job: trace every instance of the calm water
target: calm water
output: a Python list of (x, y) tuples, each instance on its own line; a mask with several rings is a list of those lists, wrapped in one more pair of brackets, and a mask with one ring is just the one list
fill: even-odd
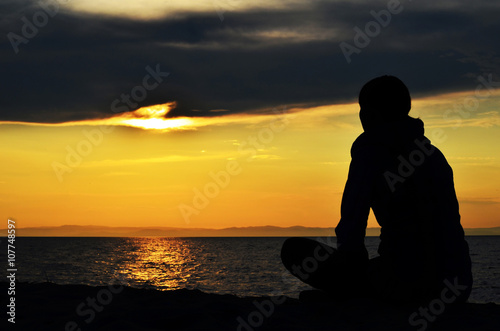
[[(184, 288), (201, 290), (207, 292), (245, 296), (286, 295), (297, 298), (299, 291), (310, 288), (291, 278), (281, 264), (279, 254), (281, 245), (286, 238), (22, 238), (16, 238), (17, 277), (19, 281), (39, 282), (48, 281), (63, 284), (105, 285), (116, 282), (136, 287), (149, 287), (164, 290)], [(500, 302), (500, 236), (493, 237), (478, 236), (466, 238), (470, 246), (473, 263), (474, 287), (470, 302)], [(375, 256), (379, 240), (375, 237), (368, 237), (365, 242), (371, 256)], [(6, 260), (6, 241), (2, 239), (0, 245), (5, 247), (0, 250), (1, 262)]]

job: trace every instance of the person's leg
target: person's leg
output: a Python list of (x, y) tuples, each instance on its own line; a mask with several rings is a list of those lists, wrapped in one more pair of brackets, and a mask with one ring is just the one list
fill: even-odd
[(370, 296), (386, 302), (391, 302), (395, 300), (397, 295), (408, 295), (408, 293), (401, 291), (398, 280), (394, 278), (391, 267), (384, 259), (379, 256), (370, 259), (368, 265), (368, 275), (367, 279), (369, 292)]
[(470, 290), (472, 285), (472, 277), (465, 273), (463, 275), (450, 277), (446, 280), (440, 280), (431, 278), (427, 279), (420, 274), (418, 269), (413, 271), (403, 271), (396, 268), (402, 264), (391, 262), (379, 256), (369, 260), (368, 277), (368, 287), (370, 291), (370, 296), (389, 303), (398, 304), (416, 304), (424, 306), (437, 299), (440, 300), (444, 294), (444, 299), (448, 303), (458, 303), (465, 302), (470, 294)]
[(335, 277), (334, 258), (334, 254), (337, 250), (332, 247), (328, 246), (311, 239), (298, 237), (300, 238), (290, 238), (285, 241), (282, 247), (281, 254), (281, 258), (284, 265), (291, 273), (302, 281), (318, 289), (328, 289)]
[(352, 261), (345, 255), (339, 253), (336, 249), (332, 247), (308, 238), (289, 238), (284, 243), (281, 252), (281, 258), (284, 265), (291, 273), (302, 281), (310, 285), (315, 288), (326, 291), (337, 297), (349, 297), (364, 296), (366, 293), (366, 265)]

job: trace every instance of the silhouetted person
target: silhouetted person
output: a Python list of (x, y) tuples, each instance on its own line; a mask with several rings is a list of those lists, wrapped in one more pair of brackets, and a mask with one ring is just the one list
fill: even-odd
[[(459, 208), (454, 187), (452, 170), (442, 153), (424, 136), (423, 121), (408, 116), (411, 106), (410, 94), (403, 82), (392, 76), (382, 76), (365, 83), (359, 94), (360, 118), (364, 131), (352, 145), (349, 173), (341, 204), (341, 218), (336, 229), (337, 249), (306, 238), (289, 238), (283, 245), (281, 254), (283, 263), (295, 276), (314, 287), (329, 292), (333, 297), (344, 298), (365, 296), (396, 302), (427, 302), (433, 299), (441, 299), (443, 303), (463, 302), (469, 297), (472, 284), (471, 265), (469, 250), (460, 221)], [(379, 256), (369, 260), (364, 243), (365, 233), (370, 207), (381, 227)]]

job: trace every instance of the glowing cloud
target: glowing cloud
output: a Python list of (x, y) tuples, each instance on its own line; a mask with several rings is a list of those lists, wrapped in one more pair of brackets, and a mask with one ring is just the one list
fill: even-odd
[(225, 115), (209, 117), (185, 117), (167, 118), (166, 116), (176, 105), (175, 101), (168, 103), (139, 108), (135, 111), (120, 113), (108, 118), (73, 121), (61, 123), (37, 123), (13, 121), (0, 121), (0, 125), (17, 125), (34, 126), (57, 127), (80, 126), (125, 126), (148, 130), (155, 130), (165, 132), (185, 130), (196, 130), (201, 127), (216, 125), (224, 125), (238, 123), (250, 125), (268, 121), (273, 117), (282, 116), (287, 116), (294, 117), (296, 112), (301, 111), (301, 109), (293, 109), (281, 112), (277, 111), (274, 115), (264, 114), (241, 114)]
[(112, 118), (110, 119), (114, 125), (122, 125), (146, 129), (167, 130), (183, 129), (189, 127), (193, 122), (193, 120), (188, 118), (174, 118), (170, 119), (165, 117), (168, 113), (175, 105), (174, 103), (166, 103), (168, 104), (163, 104), (140, 108), (132, 112), (128, 112)]
[(139, 108), (134, 111), (121, 113), (105, 119), (85, 120), (52, 124), (46, 123), (32, 123), (26, 122), (4, 121), (0, 122), (0, 124), (9, 124), (33, 126), (48, 126), (52, 127), (71, 126), (128, 126), (142, 129), (168, 131), (178, 130), (195, 129), (196, 126), (193, 119), (185, 117), (173, 118), (165, 118), (169, 111), (175, 107), (175, 102), (168, 103)]

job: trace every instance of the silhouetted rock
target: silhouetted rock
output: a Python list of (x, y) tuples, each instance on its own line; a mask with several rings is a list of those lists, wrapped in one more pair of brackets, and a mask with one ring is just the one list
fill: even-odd
[[(422, 323), (412, 327), (409, 322), (409, 317), (418, 307), (385, 305), (373, 300), (354, 300), (342, 302), (304, 302), (284, 297), (241, 298), (231, 295), (208, 294), (197, 290), (186, 290), (162, 291), (124, 287), (69, 285), (17, 283), (16, 288), (16, 330), (118, 330), (122, 331), (133, 330), (276, 330), (422, 330)], [(491, 304), (465, 304), (447, 308), (433, 323), (429, 323), (427, 330), (500, 330), (500, 305)], [(6, 282), (0, 284), (1, 288), (8, 289)], [(4, 314), (3, 325), (8, 322)], [(5, 305), (6, 296), (2, 296)]]

